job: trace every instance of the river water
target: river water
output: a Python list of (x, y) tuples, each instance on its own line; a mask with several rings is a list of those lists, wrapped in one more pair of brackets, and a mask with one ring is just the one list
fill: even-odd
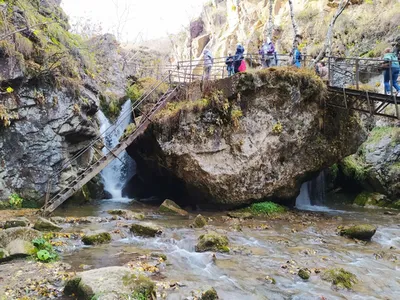
[[(62, 259), (73, 266), (74, 270), (79, 271), (82, 263), (93, 268), (124, 264), (150, 252), (159, 252), (167, 255), (168, 260), (154, 279), (172, 283), (179, 282), (181, 288), (167, 292), (167, 299), (184, 299), (194, 291), (215, 287), (221, 299), (233, 300), (250, 299), (400, 299), (400, 238), (399, 215), (387, 215), (381, 210), (356, 209), (350, 206), (336, 207), (325, 212), (293, 211), (278, 218), (263, 218), (242, 221), (226, 218), (225, 212), (200, 212), (211, 219), (207, 228), (199, 229), (190, 229), (189, 224), (193, 221), (187, 218), (158, 215), (156, 208), (137, 203), (130, 204), (104, 200), (100, 205), (68, 210), (68, 215), (109, 217), (105, 210), (118, 207), (146, 213), (146, 220), (163, 227), (163, 234), (156, 238), (140, 238), (132, 235), (124, 228), (134, 221), (121, 220), (72, 226), (66, 230), (73, 232), (80, 231), (85, 232), (100, 229), (111, 231), (117, 228), (124, 233), (114, 236), (111, 244), (92, 247), (85, 247), (78, 243), (63, 255)], [(195, 253), (195, 247), (198, 237), (206, 231), (211, 229), (227, 235), (229, 239), (231, 250), (229, 254), (217, 254), (214, 262), (211, 252)], [(318, 271), (334, 267), (341, 267), (355, 274), (359, 280), (352, 291), (333, 289), (330, 283), (322, 280)], [(364, 244), (336, 235), (336, 226), (369, 222), (379, 227), (371, 242)], [(297, 276), (298, 268), (307, 268), (312, 271), (310, 281), (304, 281)], [(267, 276), (274, 277), (276, 284), (268, 283)], [(192, 212), (190, 216), (194, 216), (199, 212)]]

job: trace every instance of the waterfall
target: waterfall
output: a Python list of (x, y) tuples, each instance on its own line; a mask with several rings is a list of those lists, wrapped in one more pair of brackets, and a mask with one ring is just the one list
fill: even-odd
[[(105, 190), (111, 194), (112, 198), (122, 198), (122, 189), (125, 184), (135, 173), (135, 163), (131, 157), (124, 150), (120, 155), (111, 162), (106, 168), (102, 170), (101, 175)], [(103, 133), (111, 126), (112, 126), (106, 133), (103, 139), (105, 147), (101, 150), (105, 155), (119, 143), (119, 139), (123, 134), (125, 129), (133, 120), (130, 112), (131, 108), (131, 101), (127, 100), (122, 107), (120, 115), (113, 126), (103, 113), (99, 110), (98, 117), (100, 124), (100, 132)]]
[(325, 200), (325, 173), (323, 170), (318, 176), (314, 178), (310, 181), (303, 183), (300, 190), (300, 193), (296, 200), (296, 207), (302, 209), (300, 208), (305, 208), (313, 206), (320, 206), (324, 204)]

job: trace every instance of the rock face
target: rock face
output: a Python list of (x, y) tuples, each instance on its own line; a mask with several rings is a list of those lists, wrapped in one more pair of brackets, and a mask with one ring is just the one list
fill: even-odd
[[(365, 143), (361, 145), (357, 153), (347, 158), (340, 164), (340, 168), (345, 177), (345, 181), (349, 182), (354, 185), (359, 185), (366, 191), (378, 193), (385, 195), (388, 199), (377, 199), (377, 194), (372, 194), (368, 197), (364, 197), (368, 194), (362, 194), (357, 204), (368, 204), (380, 206), (389, 206), (400, 200), (400, 128), (392, 126), (374, 127)], [(387, 200), (388, 204), (384, 205), (383, 200)]]
[[(167, 192), (181, 192), (181, 200), (202, 203), (228, 204), (236, 206), (262, 199), (271, 198), (292, 204), (300, 189), (300, 184), (314, 174), (356, 151), (358, 147), (364, 140), (365, 136), (356, 116), (351, 112), (329, 108), (325, 111), (321, 105), (325, 90), (323, 83), (310, 72), (281, 68), (271, 68), (257, 73), (241, 74), (211, 83), (202, 91), (198, 83), (194, 83), (187, 91), (183, 91), (169, 107), (156, 116), (157, 123), (147, 129), (144, 135), (128, 148), (128, 153), (137, 161), (137, 170), (141, 177), (154, 186), (174, 187)], [(185, 102), (187, 95), (191, 100)]]
[[(53, 175), (61, 166), (87, 145), (88, 141), (97, 136), (99, 132), (95, 117), (100, 105), (100, 95), (104, 94), (106, 104), (109, 98), (123, 97), (127, 75), (122, 71), (123, 55), (118, 53), (118, 44), (114, 38), (107, 35), (89, 43), (84, 42), (82, 38), (68, 32), (69, 26), (67, 17), (60, 7), (60, 1), (45, 0), (37, 1), (22, 0), (15, 2), (6, 1), (0, 5), (0, 10), (7, 13), (7, 18), (0, 24), (1, 33), (20, 31), (3, 38), (0, 45), (0, 72), (2, 84), (0, 99), (0, 200), (5, 200), (15, 191), (30, 205), (41, 206), (43, 195), (47, 189), (49, 179), (51, 178), (51, 192), (57, 192), (66, 184), (71, 176), (76, 174), (92, 160), (92, 153), (87, 153), (69, 164), (68, 172)], [(46, 30), (33, 25), (46, 24)], [(110, 81), (115, 89), (109, 89)]]
[(87, 300), (93, 299), (94, 295), (98, 300), (124, 299), (135, 294), (139, 299), (147, 299), (153, 295), (155, 286), (153, 282), (145, 276), (143, 275), (133, 273), (129, 268), (123, 267), (107, 267), (83, 272), (78, 274), (75, 278), (67, 282), (64, 291), (65, 295), (70, 295), (74, 294), (78, 299)]
[(369, 241), (375, 233), (377, 229), (375, 226), (367, 224), (360, 224), (362, 225), (357, 225), (349, 227), (346, 227), (340, 230), (339, 233), (340, 235), (361, 240), (364, 240)]
[(41, 231), (58, 231), (62, 230), (62, 227), (57, 225), (54, 223), (46, 219), (42, 218), (38, 218), (34, 225), (34, 229)]

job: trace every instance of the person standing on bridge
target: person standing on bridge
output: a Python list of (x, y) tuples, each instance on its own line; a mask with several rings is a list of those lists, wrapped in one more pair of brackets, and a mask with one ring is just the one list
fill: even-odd
[(236, 73), (240, 72), (239, 69), (241, 65), (242, 61), (244, 58), (244, 52), (245, 50), (243, 46), (239, 43), (238, 42), (236, 52), (234, 58), (234, 72)]
[(385, 92), (387, 95), (391, 95), (392, 93), (391, 87), (393, 86), (396, 90), (397, 92), (397, 96), (400, 96), (400, 87), (397, 82), (399, 76), (400, 68), (398, 57), (394, 54), (390, 48), (386, 48), (384, 52), (384, 56), (383, 58), (385, 62), (383, 65), (384, 69), (385, 67), (384, 76), (384, 80)]
[(298, 42), (296, 42), (295, 45), (293, 55), (293, 65), (294, 65), (298, 68), (302, 67), (301, 66), (301, 64), (302, 56), (300, 50), (298, 48)]
[(276, 63), (276, 58), (275, 47), (270, 38), (268, 36), (266, 43), (265, 42), (262, 48), (262, 52), (265, 60), (265, 67), (267, 67), (274, 66)]
[(234, 75), (234, 57), (230, 54), (232, 53), (229, 53), (227, 58), (225, 62), (226, 66), (227, 66), (228, 76), (230, 76)]
[(214, 61), (214, 59), (210, 50), (207, 49), (203, 51), (204, 57), (204, 70), (203, 79), (205, 80), (209, 80), (211, 71)]

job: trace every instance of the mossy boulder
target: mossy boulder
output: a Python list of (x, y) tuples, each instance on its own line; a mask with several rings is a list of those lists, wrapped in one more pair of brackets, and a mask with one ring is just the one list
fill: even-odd
[(355, 204), (359, 206), (372, 207), (385, 207), (390, 205), (390, 203), (385, 195), (384, 195), (377, 193), (363, 192), (358, 195), (354, 201), (354, 205)]
[(167, 256), (165, 254), (161, 253), (152, 253), (151, 252), (150, 257), (155, 258), (160, 258), (164, 261), (168, 260), (167, 259)]
[(352, 226), (347, 227), (339, 228), (339, 235), (344, 236), (361, 240), (369, 241), (375, 233), (377, 229), (378, 228), (374, 226), (369, 224), (362, 224), (358, 225)]
[(200, 214), (196, 216), (192, 225), (192, 227), (197, 228), (202, 228), (207, 225), (207, 221), (205, 217), (204, 217)]
[(304, 269), (300, 269), (298, 272), (298, 276), (304, 280), (308, 280), (310, 277), (310, 271), (308, 269), (302, 268)]
[(336, 288), (345, 289), (352, 289), (353, 285), (357, 283), (357, 276), (347, 271), (342, 268), (335, 268), (333, 269), (329, 269), (324, 272), (321, 277), (323, 280), (331, 282)]
[(26, 218), (22, 217), (20, 218), (19, 218), (8, 220), (5, 222), (4, 227), (6, 229), (16, 227), (27, 227), (29, 224), (29, 220)]
[(178, 215), (183, 216), (187, 216), (188, 214), (188, 212), (184, 210), (172, 200), (166, 199), (160, 206), (159, 211), (165, 213)]
[(197, 245), (195, 247), (195, 251), (198, 252), (214, 251), (215, 252), (229, 252), (229, 241), (227, 237), (219, 234), (215, 232), (209, 232), (209, 233), (202, 235), (199, 237)]
[(215, 289), (213, 288), (210, 289), (203, 293), (202, 294), (200, 299), (203, 300), (214, 300), (219, 299), (218, 295)]
[(162, 233), (162, 229), (152, 224), (148, 223), (135, 223), (137, 224), (132, 224), (130, 230), (133, 234), (140, 236), (147, 237), (154, 237), (161, 234)]
[(74, 295), (77, 299), (90, 300), (96, 296), (96, 299), (126, 299), (133, 296), (133, 299), (149, 299), (154, 293), (155, 286), (153, 282), (143, 274), (137, 274), (128, 268), (115, 266), (91, 270), (80, 273), (75, 277), (67, 282), (64, 290), (64, 294), (69, 296)]
[(108, 243), (111, 241), (111, 237), (110, 233), (106, 232), (101, 232), (99, 233), (89, 234), (82, 237), (82, 242), (86, 245), (95, 245)]
[(62, 227), (57, 225), (49, 220), (45, 219), (40, 217), (35, 223), (34, 225), (34, 229), (41, 231), (61, 231), (62, 229)]

